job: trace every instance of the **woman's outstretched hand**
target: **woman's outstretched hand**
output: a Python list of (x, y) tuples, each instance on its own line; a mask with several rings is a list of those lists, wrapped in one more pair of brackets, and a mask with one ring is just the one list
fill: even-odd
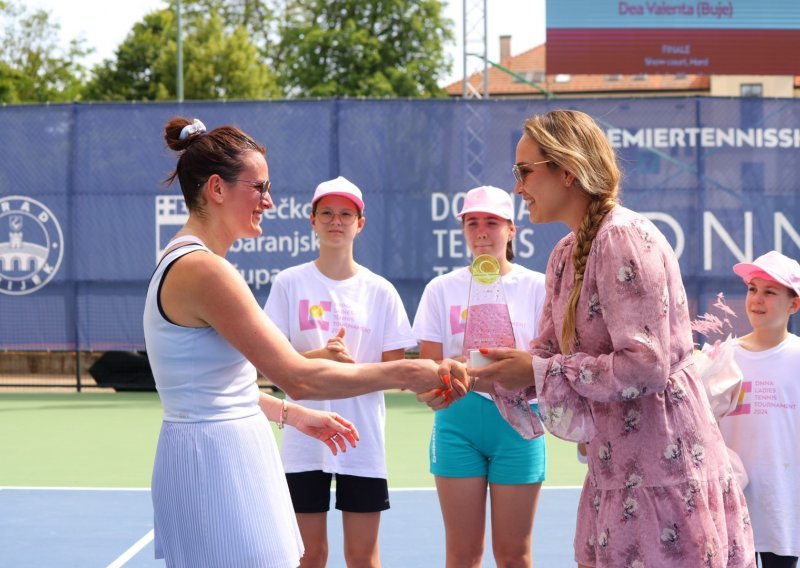
[(468, 386), (468, 378), (465, 365), (456, 361), (448, 360), (438, 363), (430, 359), (404, 360), (404, 372), (407, 368), (409, 381), (408, 388), (416, 393), (420, 393), (432, 390), (440, 389), (444, 391), (450, 391), (450, 396), (456, 400), (466, 394)]
[(287, 412), (287, 423), (298, 430), (311, 437), (322, 441), (335, 456), (339, 451), (346, 452), (348, 442), (351, 447), (355, 448), (359, 439), (359, 435), (355, 426), (350, 422), (336, 413), (309, 409), (293, 404)]
[(482, 382), (492, 382), (507, 390), (520, 390), (534, 385), (534, 375), (532, 365), (532, 357), (530, 353), (516, 349), (498, 348), (491, 349), (481, 348), (480, 353), (486, 357), (495, 361), (481, 367), (467, 369), (469, 375), (475, 377)]
[(466, 366), (461, 362), (451, 359), (444, 359), (438, 366), (438, 372), (442, 379), (442, 386), (417, 393), (417, 400), (426, 404), (434, 410), (439, 410), (447, 407), (464, 396), (469, 392), (471, 384), (473, 380), (467, 373)]

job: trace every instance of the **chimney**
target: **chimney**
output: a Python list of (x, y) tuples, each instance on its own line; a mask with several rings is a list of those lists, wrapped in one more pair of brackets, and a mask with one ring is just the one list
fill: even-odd
[(503, 61), (511, 56), (511, 35), (501, 35), (499, 39), (500, 43), (500, 61)]

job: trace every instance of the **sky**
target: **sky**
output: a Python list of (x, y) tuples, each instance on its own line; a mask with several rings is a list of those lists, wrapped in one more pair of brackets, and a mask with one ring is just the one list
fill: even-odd
[[(65, 45), (71, 38), (84, 37), (86, 45), (94, 48), (95, 52), (87, 62), (91, 65), (112, 57), (116, 48), (124, 39), (134, 24), (150, 11), (164, 7), (167, 2), (160, 0), (26, 0), (25, 4), (30, 8), (45, 8), (61, 26), (61, 39)], [(545, 39), (545, 0), (486, 0), (488, 21), (488, 58), (493, 61), (499, 61), (499, 36), (511, 34), (511, 53), (517, 54), (543, 43)], [(463, 0), (449, 0), (445, 13), (455, 24), (456, 45), (450, 46), (447, 51), (453, 61), (453, 72), (442, 82), (443, 86), (463, 77), (462, 45), (463, 22), (462, 17)], [(480, 59), (472, 57), (468, 61), (468, 73), (474, 72), (480, 65)], [(467, 0), (469, 5), (474, 5), (477, 0)]]

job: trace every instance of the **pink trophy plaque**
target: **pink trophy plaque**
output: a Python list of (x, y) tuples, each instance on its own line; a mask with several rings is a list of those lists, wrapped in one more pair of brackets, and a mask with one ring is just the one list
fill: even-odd
[[(499, 261), (491, 255), (480, 255), (474, 259), (471, 268), (472, 276), (469, 292), (469, 299), (463, 345), (463, 353), (470, 367), (481, 367), (491, 361), (479, 354), (479, 348), (517, 348), (510, 315), (500, 275)], [(537, 416), (530, 408), (527, 391), (509, 391), (495, 384), (494, 400), (501, 414), (507, 422), (526, 439), (531, 439), (543, 434), (543, 428)]]

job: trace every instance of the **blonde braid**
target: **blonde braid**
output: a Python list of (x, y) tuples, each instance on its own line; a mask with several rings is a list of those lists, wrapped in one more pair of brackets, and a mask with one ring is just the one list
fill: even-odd
[(583, 284), (586, 266), (592, 245), (603, 219), (619, 201), (621, 172), (618, 167), (614, 150), (597, 124), (590, 116), (580, 111), (565, 109), (559, 109), (528, 118), (524, 123), (524, 133), (539, 149), (543, 157), (549, 161), (547, 167), (554, 170), (560, 168), (573, 176), (575, 187), (589, 197), (589, 204), (575, 236), (576, 240), (572, 255), (575, 276), (574, 285), (569, 298), (562, 327), (561, 338), (562, 354), (570, 354), (579, 340), (576, 333), (576, 315)]
[(569, 298), (562, 327), (561, 341), (562, 353), (566, 355), (572, 352), (574, 346), (576, 331), (576, 316), (579, 299), (581, 294), (586, 266), (591, 247), (604, 218), (616, 204), (616, 198), (609, 196), (604, 198), (592, 199), (589, 203), (579, 229), (576, 234), (576, 241), (573, 249), (572, 260), (575, 273), (574, 286)]

